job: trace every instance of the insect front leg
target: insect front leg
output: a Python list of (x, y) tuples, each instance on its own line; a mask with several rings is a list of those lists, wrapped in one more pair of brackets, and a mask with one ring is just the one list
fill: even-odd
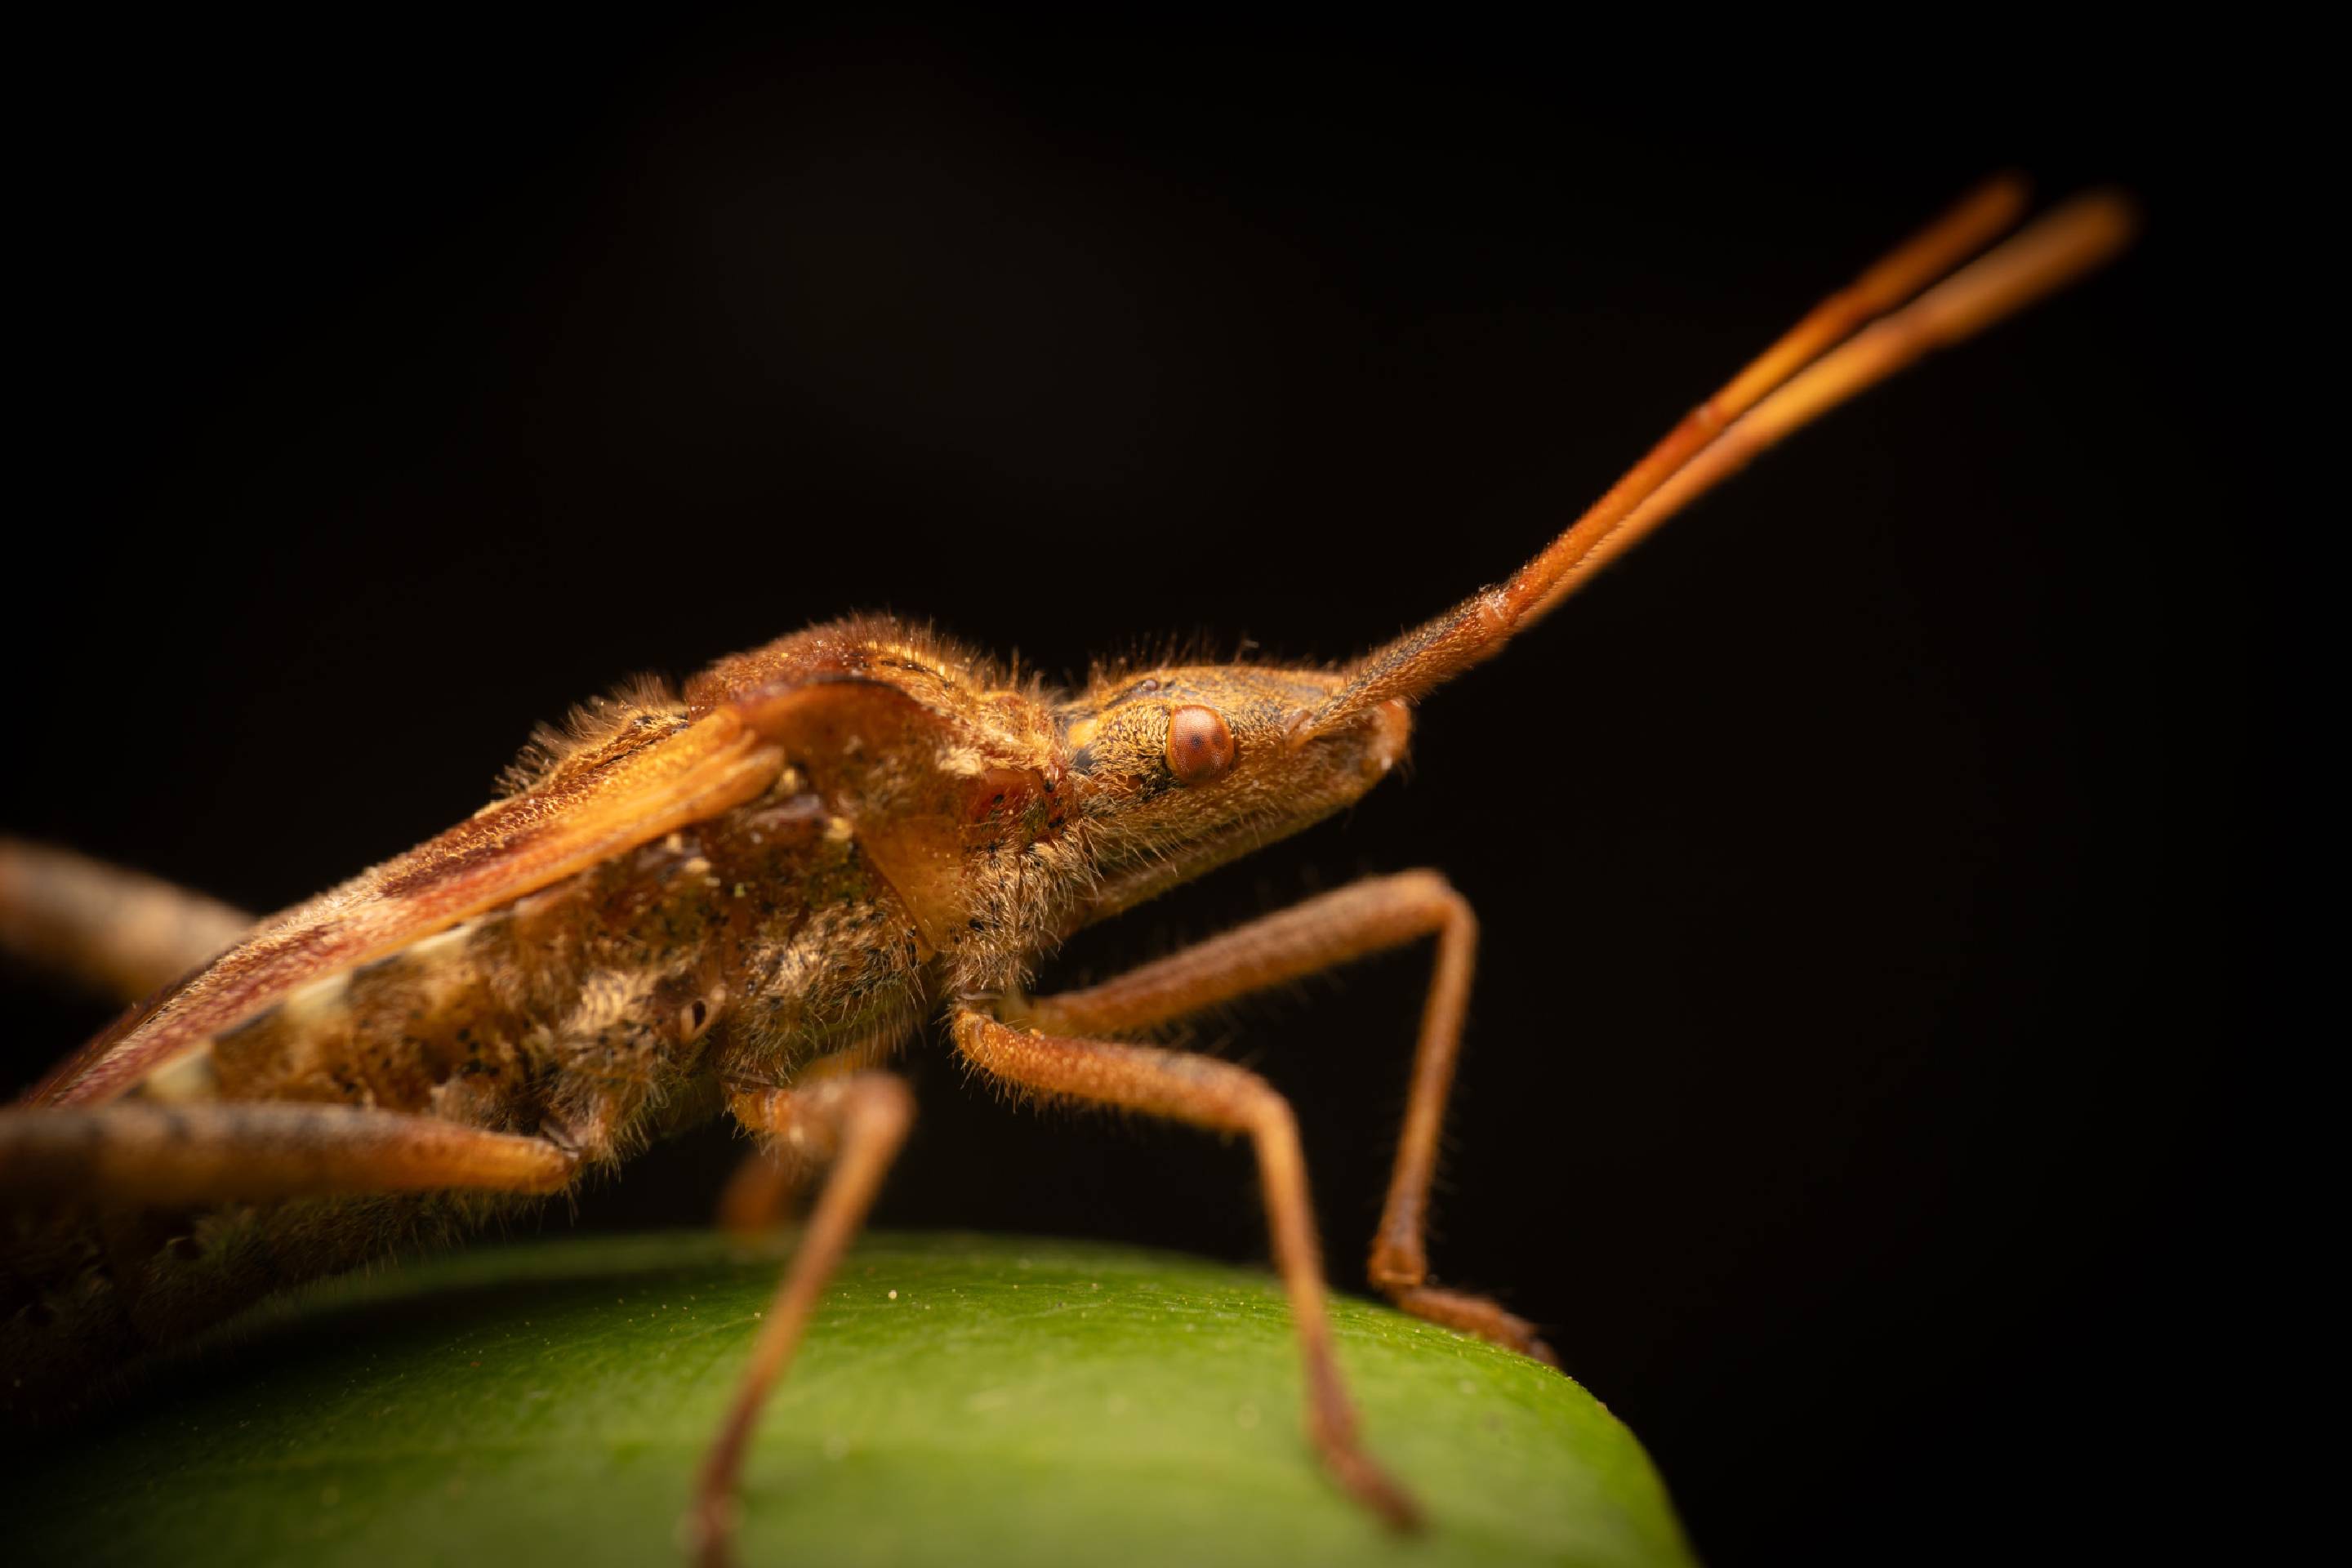
[(802, 1158), (831, 1159), (832, 1169), (758, 1338), (733, 1404), (703, 1464), (684, 1528), (694, 1559), (710, 1566), (730, 1562), (736, 1492), (748, 1441), (769, 1393), (790, 1364), (817, 1299), (863, 1222), (912, 1121), (913, 1099), (903, 1080), (889, 1073), (855, 1072), (795, 1089), (739, 1089), (729, 1094), (729, 1108), (741, 1123), (754, 1131), (786, 1139)]
[(182, 976), (232, 945), (256, 923), (253, 916), (189, 889), (62, 849), (0, 837), (0, 950), (11, 951), (121, 1002), (134, 1001)]
[(1558, 1365), (1532, 1325), (1486, 1298), (1428, 1286), (1426, 1242), (1428, 1202), (1458, 1055), (1476, 946), (1476, 921), (1467, 902), (1434, 870), (1415, 870), (1361, 881), (1259, 919), (1092, 987), (1018, 1004), (1006, 1016), (1048, 1033), (1113, 1034), (1153, 1026), (1241, 996), (1434, 934), (1438, 952), (1424, 1005), (1404, 1125), (1369, 1266), (1370, 1279), (1403, 1310)]
[(1256, 1154), (1276, 1266), (1290, 1300), (1306, 1373), (1307, 1430), (1327, 1467), (1344, 1487), (1396, 1529), (1417, 1529), (1421, 1513), (1412, 1499), (1362, 1450), (1357, 1420), (1333, 1354), (1321, 1266), (1295, 1117), (1287, 1102), (1256, 1074), (1213, 1058), (1149, 1047), (1033, 1033), (969, 1009), (959, 1009), (953, 1018), (953, 1037), (968, 1062), (1003, 1083), (1047, 1098), (1118, 1107), (1251, 1138)]

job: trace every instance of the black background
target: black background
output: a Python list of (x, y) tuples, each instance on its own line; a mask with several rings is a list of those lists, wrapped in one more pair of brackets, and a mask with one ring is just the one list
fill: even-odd
[[(1721, 1564), (1869, 1552), (1899, 1559), (2171, 1535), (2210, 1480), (2200, 1371), (2223, 1134), (2239, 1116), (2259, 645), (2248, 542), (2223, 504), (2209, 247), (2224, 155), (2176, 119), (2141, 62), (1990, 66), (1963, 91), (1881, 75), (1858, 90), (1717, 95), (1547, 39), (994, 34), (939, 28), (492, 34), (387, 30), (58, 38), (37, 71), (47, 132), (16, 195), (22, 495), (5, 655), (17, 696), (1, 822), (274, 909), (463, 816), (534, 721), (637, 669), (671, 673), (852, 607), (897, 608), (1055, 670), (1175, 634), (1341, 658), (1509, 570), (1737, 363), (1984, 172), (2014, 163), (2054, 193), (2112, 179), (2146, 203), (2147, 237), (2113, 272), (1836, 416), (1666, 531), (1520, 647), (1423, 710), (1415, 768), (1346, 818), (1078, 942), (1051, 974), (1093, 974), (1366, 870), (1441, 866), (1482, 911), (1486, 940), (1434, 1260), (1446, 1279), (1503, 1292), (1654, 1450), (1703, 1555)], [(1246, 1155), (1185, 1132), (1000, 1108), (929, 1040), (909, 1053), (925, 1114), (880, 1220), (1112, 1237), (1243, 1258), (1263, 1253)], [(1261, 1067), (1297, 1100), (1335, 1278), (1353, 1288), (1385, 1174), (1426, 953), (1379, 962), (1195, 1037)], [(737, 1149), (719, 1132), (658, 1152), (582, 1224), (697, 1223)], [(21, 1083), (98, 1018), (14, 978), (10, 1069)]]

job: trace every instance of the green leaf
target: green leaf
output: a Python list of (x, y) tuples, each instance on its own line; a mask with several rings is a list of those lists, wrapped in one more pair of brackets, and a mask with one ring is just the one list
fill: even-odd
[[(1324, 1479), (1300, 1432), (1298, 1369), (1284, 1297), (1267, 1274), (1123, 1248), (995, 1237), (886, 1235), (868, 1238), (843, 1267), (793, 1371), (770, 1405), (745, 1477), (741, 1548), (746, 1563), (1298, 1563), (1681, 1564), (1690, 1562), (1655, 1471), (1630, 1433), (1573, 1382), (1517, 1356), (1349, 1298), (1333, 1304), (1339, 1343), (1375, 1453), (1419, 1495), (1433, 1521), (1423, 1537), (1394, 1539)], [(708, 1236), (660, 1235), (482, 1249), (309, 1292), (255, 1316), (91, 1426), (8, 1468), (8, 1557), (15, 1562), (229, 1563), (667, 1563), (693, 1469), (723, 1410), (788, 1247), (748, 1247)]]

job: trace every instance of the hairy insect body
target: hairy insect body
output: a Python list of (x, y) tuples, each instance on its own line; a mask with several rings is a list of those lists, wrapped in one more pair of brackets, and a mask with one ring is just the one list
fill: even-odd
[(644, 1142), (649, 1119), (712, 1073), (770, 1079), (850, 1037), (902, 1034), (920, 1004), (919, 971), (905, 916), (848, 835), (788, 770), (768, 795), (335, 978), (221, 1034), (209, 1044), (210, 1094), (228, 1100), (339, 1101), (427, 1114), (500, 1131), (541, 1132), (596, 1163), (621, 1160)]
[[(862, 847), (856, 827), (787, 765), (758, 797), (339, 973), (319, 977), (164, 1061), (118, 1097), (126, 1100), (340, 1103), (420, 1114), (490, 1131), (541, 1135), (579, 1156), (582, 1172), (619, 1163), (660, 1134), (716, 1113), (727, 1082), (784, 1084), (810, 1059), (847, 1051), (874, 1056), (899, 1044), (920, 1017), (929, 985), (924, 949), (904, 907)], [(446, 1240), (517, 1205), (513, 1197), (438, 1194), (313, 1199), (141, 1216), (135, 1225), (80, 1212), (11, 1213), (0, 1261), (0, 1355), (16, 1384), (0, 1400), (23, 1412), (72, 1399), (88, 1375), (142, 1349), (177, 1340), (274, 1289), (362, 1265), (388, 1251)], [(677, 711), (593, 711), (580, 731), (525, 756), (541, 786), (629, 729), (657, 737), (685, 720)]]
[[(171, 1026), (178, 998), (203, 984), (232, 985), (257, 954), (332, 936), (338, 892), (272, 921), (194, 981), (103, 1037), (79, 1066), (38, 1091), (52, 1100), (342, 1104), (549, 1140), (588, 1171), (619, 1164), (656, 1137), (718, 1112), (730, 1089), (788, 1087), (811, 1061), (870, 1066), (900, 1046), (939, 1000), (1013, 993), (1067, 932), (1327, 814), (1368, 789), (1401, 755), (1406, 725), (1395, 707), (1293, 757), (1279, 740), (1285, 721), (1333, 688), (1323, 673), (1203, 668), (1104, 679), (1071, 698), (1008, 684), (992, 667), (892, 621), (867, 618), (823, 626), (717, 664), (674, 699), (643, 689), (583, 710), (568, 732), (543, 732), (507, 777), (512, 792), (474, 822), (575, 789), (725, 712), (776, 758), (752, 797), (352, 964), (255, 1000), (226, 1026), (150, 1052), (127, 1085), (93, 1097), (91, 1081)], [(269, 1291), (461, 1233), (521, 1199), (425, 1194), (304, 1199), (98, 1224), (79, 1214), (15, 1219), (17, 1234), (0, 1262), (15, 1312), (0, 1355), (26, 1380), (7, 1402), (35, 1405), (122, 1355), (186, 1335)], [(1212, 796), (1181, 789), (1169, 762), (1171, 712), (1219, 703), (1226, 746), (1262, 748), (1272, 784)]]

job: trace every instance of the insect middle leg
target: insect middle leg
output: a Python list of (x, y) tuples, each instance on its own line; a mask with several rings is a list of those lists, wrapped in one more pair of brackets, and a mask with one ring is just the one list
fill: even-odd
[(1232, 930), (1095, 986), (1012, 1005), (1006, 1017), (1052, 1034), (1115, 1034), (1151, 1026), (1433, 934), (1436, 937), (1436, 963), (1424, 1005), (1402, 1132), (1369, 1266), (1370, 1279), (1403, 1310), (1558, 1365), (1532, 1325), (1486, 1298), (1429, 1286), (1426, 1245), (1428, 1203), (1458, 1056), (1476, 947), (1476, 921), (1467, 903), (1438, 872), (1423, 869), (1366, 879)]
[(833, 1166), (763, 1324), (733, 1403), (702, 1466), (684, 1532), (696, 1561), (712, 1566), (730, 1562), (736, 1492), (748, 1441), (769, 1393), (789, 1366), (822, 1290), (865, 1219), (912, 1121), (914, 1100), (903, 1080), (887, 1072), (852, 1072), (793, 1089), (739, 1089), (730, 1092), (729, 1107), (740, 1122), (755, 1131), (792, 1141), (790, 1152), (803, 1158), (829, 1159)]
[(1326, 1466), (1339, 1482), (1393, 1527), (1412, 1530), (1421, 1522), (1418, 1506), (1361, 1448), (1356, 1415), (1334, 1359), (1325, 1302), (1324, 1283), (1296, 1120), (1287, 1102), (1256, 1074), (1213, 1058), (1143, 1046), (1032, 1033), (965, 1007), (953, 1015), (953, 1037), (967, 1061), (997, 1080), (1046, 1098), (1115, 1106), (1223, 1131), (1247, 1133), (1255, 1149), (1276, 1266), (1290, 1301), (1305, 1368), (1308, 1432)]
[(762, 1110), (759, 1146), (744, 1156), (724, 1188), (718, 1206), (717, 1222), (721, 1231), (748, 1240), (764, 1236), (786, 1223), (793, 1202), (811, 1175), (834, 1154), (838, 1134), (825, 1112), (827, 1096), (814, 1092), (831, 1079), (878, 1068), (893, 1053), (898, 1039), (888, 1035), (822, 1057), (795, 1068), (790, 1092), (771, 1095)]

